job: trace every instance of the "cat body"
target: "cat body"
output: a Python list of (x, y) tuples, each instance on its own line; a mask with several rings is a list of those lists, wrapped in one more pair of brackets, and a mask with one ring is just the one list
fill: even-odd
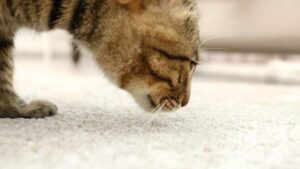
[(149, 110), (159, 106), (166, 111), (174, 110), (187, 104), (190, 96), (190, 88), (191, 74), (199, 60), (199, 41), (194, 0), (71, 0), (0, 0), (0, 117), (21, 118), (39, 118), (56, 114), (58, 107), (47, 101), (33, 101), (28, 104), (17, 95), (13, 86), (13, 62), (12, 53), (14, 42), (14, 37), (17, 30), (23, 27), (31, 28), (39, 32), (57, 29), (63, 29), (70, 33), (76, 42), (91, 51), (97, 63), (111, 81), (121, 88), (127, 90), (144, 109)]

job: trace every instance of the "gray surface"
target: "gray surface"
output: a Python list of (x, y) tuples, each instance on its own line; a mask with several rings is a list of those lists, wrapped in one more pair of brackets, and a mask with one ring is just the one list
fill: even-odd
[(0, 168), (11, 169), (49, 169), (100, 168), (123, 169), (154, 169), (158, 168), (171, 169), (193, 168), (224, 169), (298, 169), (300, 165), (300, 113), (300, 87), (292, 87), (279, 85), (275, 86), (259, 84), (231, 83), (220, 81), (205, 81), (200, 78), (194, 78), (192, 97), (189, 106), (175, 113), (155, 116), (150, 115), (141, 111), (127, 94), (115, 88), (98, 76), (77, 70), (65, 63), (60, 63), (44, 65), (40, 63), (32, 65), (33, 61), (22, 61), (17, 63), (16, 86), (22, 96), (28, 100), (39, 98), (46, 98), (57, 104), (59, 108), (59, 114), (54, 117), (38, 120), (18, 119), (20, 120), (0, 119)]

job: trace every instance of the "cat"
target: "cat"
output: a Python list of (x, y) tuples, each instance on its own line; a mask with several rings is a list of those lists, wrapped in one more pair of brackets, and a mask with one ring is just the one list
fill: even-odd
[(155, 110), (159, 108), (167, 112), (186, 106), (189, 102), (191, 85), (191, 79), (197, 65), (201, 59), (199, 55), (200, 42), (197, 17), (196, 0), (0, 0), (0, 118), (41, 118), (57, 114), (57, 108), (53, 103), (42, 100), (33, 101), (28, 104), (16, 94), (13, 85), (13, 61), (12, 52), (14, 44), (14, 37), (17, 30), (22, 27), (32, 28), (38, 32), (60, 29), (66, 30), (73, 36), (76, 43), (92, 52), (96, 62), (110, 80), (119, 87), (129, 92), (140, 106), (147, 111)]

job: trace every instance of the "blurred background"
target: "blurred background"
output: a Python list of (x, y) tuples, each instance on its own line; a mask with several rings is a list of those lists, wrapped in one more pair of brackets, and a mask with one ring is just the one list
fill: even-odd
[(205, 66), (203, 73), (211, 77), (223, 78), (233, 80), (239, 80), (255, 82), (280, 83), (289, 84), (300, 84), (300, 27), (300, 13), (298, 9), (300, 2), (296, 0), (209, 0), (199, 0), (201, 36), (204, 49), (204, 54), (210, 64)]
[[(214, 79), (234, 81), (240, 81), (252, 83), (268, 83), (277, 84), (300, 85), (300, 14), (299, 10), (300, 2), (296, 0), (202, 0), (198, 0), (200, 33), (203, 48), (202, 55), (205, 61), (203, 65), (199, 68), (197, 75), (201, 75), (203, 79)], [(71, 55), (72, 49), (69, 35), (61, 31), (56, 31), (49, 33), (44, 33), (40, 36), (27, 30), (23, 30), (18, 33), (16, 44), (16, 51), (17, 63), (25, 63), (28, 58), (34, 59), (38, 62), (43, 63), (43, 68), (51, 68), (55, 62), (60, 63), (64, 60), (64, 66), (61, 66), (62, 70), (68, 67), (73, 70), (73, 66)], [(79, 66), (84, 71), (89, 71), (91, 62), (88, 57), (84, 57)]]

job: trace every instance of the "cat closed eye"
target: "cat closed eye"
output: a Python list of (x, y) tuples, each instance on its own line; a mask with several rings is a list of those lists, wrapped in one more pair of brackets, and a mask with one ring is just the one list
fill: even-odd
[(153, 50), (159, 53), (163, 56), (167, 57), (169, 59), (175, 60), (190, 61), (190, 59), (188, 57), (184, 56), (177, 56), (170, 53), (164, 50), (156, 48), (153, 48)]

